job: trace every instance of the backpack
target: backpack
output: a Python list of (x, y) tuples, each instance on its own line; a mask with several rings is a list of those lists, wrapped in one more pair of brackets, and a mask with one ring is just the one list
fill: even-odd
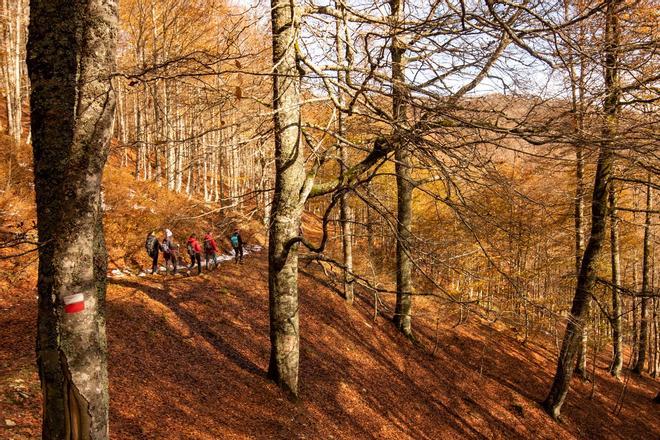
[(169, 254), (171, 250), (169, 245), (168, 240), (164, 240), (161, 245), (162, 249), (162, 250), (165, 254)]
[(204, 247), (205, 253), (212, 253), (214, 250), (212, 245), (211, 244), (211, 240), (209, 239), (205, 240), (204, 241)]
[(149, 235), (146, 240), (145, 245), (146, 250), (149, 256), (153, 255), (155, 249), (156, 237), (152, 235)]
[(194, 255), (195, 253), (194, 248), (192, 244), (192, 242), (188, 242), (187, 245), (187, 251), (189, 255)]
[(238, 235), (232, 235), (230, 238), (232, 245), (234, 248), (238, 248), (239, 246), (239, 240)]

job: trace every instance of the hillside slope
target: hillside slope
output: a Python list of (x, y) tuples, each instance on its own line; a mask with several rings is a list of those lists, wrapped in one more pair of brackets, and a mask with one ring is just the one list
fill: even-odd
[[(553, 423), (536, 405), (548, 388), (555, 356), (537, 345), (523, 346), (508, 332), (474, 321), (455, 328), (441, 322), (437, 330), (422, 318), (417, 321), (422, 347), (416, 347), (400, 336), (383, 316), (374, 321), (370, 298), (359, 295), (354, 307), (347, 307), (332, 286), (310, 267), (301, 273), (301, 403), (290, 403), (265, 376), (269, 354), (266, 252), (251, 255), (243, 266), (225, 262), (217, 271), (197, 277), (127, 277), (110, 280), (107, 305), (112, 439), (203, 439), (234, 438), (280, 439), (301, 438), (343, 439), (556, 438), (616, 438), (627, 439), (660, 438), (659, 406), (650, 403), (658, 383), (650, 379), (630, 378), (620, 416), (611, 415), (623, 385), (607, 376), (604, 362), (598, 368), (594, 399), (588, 399), (592, 384), (576, 381), (565, 408), (563, 424)], [(40, 397), (34, 365), (35, 289), (27, 286), (0, 298), (2, 313), (0, 340), (12, 342), (0, 345), (0, 438), (38, 438)], [(6, 418), (17, 426), (6, 427)]]
[[(347, 307), (336, 290), (315, 266), (301, 267), (301, 402), (293, 404), (265, 377), (269, 352), (268, 325), (267, 251), (248, 256), (243, 266), (225, 262), (217, 271), (194, 277), (159, 276), (110, 278), (107, 306), (112, 439), (317, 438), (321, 439), (580, 438), (660, 439), (660, 409), (650, 401), (659, 388), (656, 380), (631, 376), (626, 388), (606, 373), (609, 352), (603, 351), (598, 363), (593, 399), (589, 399), (593, 383), (575, 380), (559, 425), (547, 417), (535, 403), (543, 398), (555, 369), (556, 350), (552, 340), (541, 345), (521, 344), (506, 326), (488, 325), (474, 318), (455, 328), (453, 316), (438, 316), (436, 307), (427, 307), (424, 298), (416, 298), (414, 326), (421, 345), (416, 347), (397, 333), (387, 318), (388, 309), (374, 321), (373, 296), (358, 290), (355, 306)], [(142, 246), (148, 229), (172, 228), (180, 243), (191, 232), (213, 228), (219, 238), (234, 224), (241, 224), (248, 242), (258, 245), (263, 239), (257, 223), (216, 211), (214, 207), (170, 192), (151, 182), (138, 182), (112, 158), (105, 172), (106, 237), (111, 269), (136, 268), (149, 265)], [(40, 437), (40, 393), (34, 353), (36, 326), (36, 253), (0, 260), (0, 439), (31, 439)], [(34, 204), (29, 148), (18, 149), (10, 189), (0, 192), (0, 234), (10, 236), (24, 230), (33, 239)], [(0, 257), (30, 249), (26, 246), (0, 249)], [(319, 233), (310, 216), (305, 231), (314, 237)], [(0, 155), (6, 154), (9, 143), (0, 135)], [(622, 395), (624, 407), (619, 415), (612, 413)], [(7, 175), (2, 161), (0, 175)]]

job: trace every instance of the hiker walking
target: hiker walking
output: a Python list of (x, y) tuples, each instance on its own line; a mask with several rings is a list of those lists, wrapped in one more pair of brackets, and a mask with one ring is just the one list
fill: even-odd
[(207, 269), (211, 268), (209, 265), (211, 257), (213, 259), (214, 265), (216, 269), (218, 266), (217, 255), (219, 251), (216, 241), (213, 238), (210, 232), (207, 232), (204, 237), (204, 248), (205, 260)]
[(198, 268), (198, 275), (202, 273), (201, 260), (201, 255), (202, 249), (196, 237), (196, 234), (191, 234), (187, 242), (187, 250), (189, 255), (191, 259), (191, 263), (189, 267), (189, 270), (193, 268), (196, 261)]
[(169, 266), (172, 262), (173, 269), (172, 273), (176, 276), (178, 264), (178, 245), (174, 242), (172, 233), (169, 229), (165, 229), (165, 233), (166, 237), (161, 244), (161, 249), (163, 253), (165, 260), (166, 273), (170, 272)]
[(160, 244), (155, 234), (155, 231), (150, 231), (147, 236), (145, 243), (145, 248), (147, 253), (152, 259), (152, 274), (156, 274), (158, 271), (158, 260), (159, 250)]
[(236, 264), (243, 262), (243, 242), (242, 238), (238, 229), (235, 229), (233, 233), (230, 237), (230, 241), (232, 245), (234, 251), (235, 259)]

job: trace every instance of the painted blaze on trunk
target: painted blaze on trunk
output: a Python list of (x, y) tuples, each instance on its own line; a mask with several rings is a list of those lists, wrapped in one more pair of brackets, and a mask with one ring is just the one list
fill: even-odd
[(43, 244), (39, 252), (37, 358), (43, 394), (43, 413), (42, 436), (46, 439), (108, 439), (108, 406), (106, 344), (104, 306), (105, 295), (106, 255), (102, 226), (101, 183), (114, 112), (114, 97), (111, 92), (109, 75), (114, 70), (117, 17), (117, 2), (106, 0), (69, 1), (53, 0), (32, 0), (27, 60), (32, 87), (31, 102), (35, 184), (39, 241)]

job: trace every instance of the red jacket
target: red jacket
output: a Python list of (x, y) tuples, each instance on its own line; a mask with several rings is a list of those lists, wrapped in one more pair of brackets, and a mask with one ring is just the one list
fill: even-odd
[(192, 245), (192, 247), (195, 252), (196, 253), (201, 254), (202, 250), (202, 249), (199, 243), (196, 238), (190, 237), (187, 242), (187, 243)]
[(216, 242), (210, 234), (206, 234), (204, 237), (204, 240), (205, 244), (208, 242), (215, 253), (219, 253), (219, 250)]

